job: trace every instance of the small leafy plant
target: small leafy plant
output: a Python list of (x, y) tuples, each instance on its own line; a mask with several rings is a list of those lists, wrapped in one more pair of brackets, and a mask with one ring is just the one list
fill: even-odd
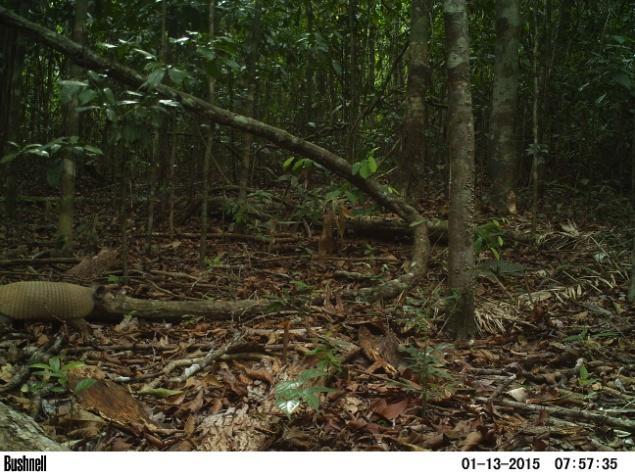
[(423, 350), (412, 346), (405, 349), (408, 356), (409, 367), (417, 377), (421, 386), (420, 393), (424, 404), (431, 398), (437, 398), (442, 397), (450, 390), (451, 392), (454, 382), (454, 377), (444, 368), (444, 364), (441, 357), (444, 351), (452, 346), (445, 344), (442, 344), (430, 347), (426, 346)]
[(578, 382), (580, 386), (585, 387), (593, 385), (595, 383), (597, 383), (597, 379), (591, 377), (591, 376), (587, 368), (583, 365), (579, 367), (579, 375)]
[[(65, 392), (69, 386), (68, 377), (71, 370), (84, 367), (84, 363), (77, 361), (73, 361), (63, 364), (59, 357), (52, 357), (45, 363), (37, 363), (31, 364), (31, 368), (36, 369), (32, 374), (40, 377), (41, 381), (34, 385), (31, 390), (37, 391), (48, 390), (52, 392), (59, 393)], [(74, 393), (78, 393), (85, 390), (95, 383), (95, 380), (91, 378), (84, 378), (77, 383), (74, 389)]]
[(305, 370), (299, 374), (298, 378), (294, 380), (290, 380), (279, 383), (275, 388), (275, 394), (276, 404), (279, 409), (289, 417), (300, 408), (303, 403), (315, 410), (318, 410), (320, 405), (320, 395), (329, 393), (335, 390), (319, 383), (322, 379), (328, 376), (331, 368), (340, 369), (341, 362), (331, 349), (323, 346), (320, 346), (310, 354), (321, 357), (316, 367)]
[(500, 252), (504, 244), (502, 227), (499, 221), (495, 220), (491, 220), (491, 221), (477, 227), (475, 233), (474, 249), (477, 257), (484, 250), (490, 251), (496, 260), (500, 260)]
[(369, 178), (376, 173), (378, 169), (378, 165), (374, 155), (377, 149), (378, 148), (374, 148), (369, 154), (367, 158), (358, 162), (353, 163), (352, 167), (352, 171), (353, 175), (358, 175), (365, 179)]

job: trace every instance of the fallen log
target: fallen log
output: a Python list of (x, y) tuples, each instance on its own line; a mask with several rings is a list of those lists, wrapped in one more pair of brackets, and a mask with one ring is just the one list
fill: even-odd
[(17, 452), (32, 451), (68, 451), (69, 449), (51, 439), (44, 431), (37, 422), (29, 416), (14, 410), (0, 401), (0, 448), (4, 451), (13, 451)]
[(171, 321), (179, 321), (192, 316), (203, 316), (208, 319), (215, 320), (221, 320), (238, 319), (252, 317), (265, 313), (272, 304), (271, 300), (257, 300), (213, 301), (209, 300), (193, 301), (169, 301), (149, 300), (134, 298), (121, 294), (114, 294), (107, 291), (98, 290), (95, 295), (96, 304), (112, 315), (123, 315), (131, 313), (136, 317), (148, 320)]

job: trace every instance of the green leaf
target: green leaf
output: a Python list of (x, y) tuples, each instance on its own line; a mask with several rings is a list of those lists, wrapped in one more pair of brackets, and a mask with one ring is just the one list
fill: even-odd
[(180, 104), (176, 101), (168, 99), (162, 99), (158, 101), (159, 103), (159, 104), (171, 107), (179, 107)]
[(580, 378), (583, 380), (588, 380), (589, 374), (589, 373), (585, 366), (583, 365), (582, 365), (579, 370)]
[(110, 88), (107, 87), (102, 90), (102, 92), (109, 106), (116, 106), (117, 103), (114, 94)]
[(308, 380), (324, 376), (325, 374), (326, 373), (322, 370), (317, 368), (313, 368), (302, 371), (299, 376), (299, 380), (307, 381)]
[(103, 155), (103, 151), (99, 148), (94, 146), (89, 145), (85, 145), (84, 148), (86, 152), (92, 155)]
[(61, 369), (62, 372), (66, 372), (70, 370), (86, 367), (84, 363), (79, 361), (72, 361), (65, 364), (63, 365)]
[(149, 74), (149, 75), (147, 80), (145, 84), (153, 88), (160, 84), (162, 81), (165, 75), (165, 69), (163, 68), (159, 68), (154, 70)]
[(52, 371), (57, 372), (60, 370), (61, 366), (61, 361), (59, 357), (55, 356), (56, 357), (51, 357), (48, 362), (50, 367)]
[(186, 77), (187, 76), (185, 72), (177, 68), (171, 68), (168, 70), (168, 74), (170, 79), (174, 84), (178, 86), (182, 85), (183, 82)]
[(48, 370), (49, 368), (49, 364), (45, 363), (34, 363), (29, 366), (31, 368), (40, 369), (44, 369)]
[(374, 157), (372, 155), (367, 159), (369, 171), (373, 174), (377, 171), (378, 167), (378, 166)]
[(18, 152), (14, 152), (7, 154), (0, 159), (0, 165), (7, 164), (11, 162), (21, 155), (21, 151), (16, 151)]
[(301, 383), (295, 380), (287, 380), (289, 381), (284, 381), (277, 384), (275, 388), (275, 393), (279, 393), (291, 391), (294, 391), (300, 388), (302, 385)]
[(275, 403), (279, 409), (288, 416), (292, 414), (300, 407), (301, 403), (298, 399), (293, 399), (291, 400), (279, 400)]
[(295, 157), (291, 156), (293, 157), (290, 157), (283, 162), (283, 170), (286, 171), (289, 169), (289, 168), (293, 163), (295, 159)]
[(311, 392), (311, 389), (309, 389), (303, 393), (303, 399), (311, 408), (315, 410), (319, 409), (320, 403), (319, 395), (315, 394), (316, 393)]
[(83, 106), (89, 103), (94, 100), (97, 96), (97, 92), (92, 89), (86, 88), (78, 95), (78, 99), (79, 103)]
[(74, 390), (74, 393), (80, 393), (86, 390), (94, 384), (96, 383), (96, 380), (91, 378), (84, 378), (77, 383)]
[(133, 51), (134, 51), (142, 55), (143, 55), (146, 60), (156, 60), (156, 56), (144, 50), (136, 48), (134, 48)]

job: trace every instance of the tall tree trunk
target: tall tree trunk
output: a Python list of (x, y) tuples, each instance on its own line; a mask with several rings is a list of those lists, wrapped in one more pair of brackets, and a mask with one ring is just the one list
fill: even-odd
[[(201, 220), (201, 232), (199, 252), (199, 265), (202, 269), (206, 264), (207, 252), (208, 210), (209, 189), (210, 179), (210, 167), (213, 151), (213, 144), (215, 136), (215, 124), (210, 122), (203, 164)], [(215, 37), (215, 4), (216, 0), (209, 0), (208, 15), (208, 34), (210, 43)], [(208, 78), (208, 102), (213, 104), (215, 96), (215, 79), (211, 74)]]
[[(76, 168), (75, 158), (72, 151), (68, 151), (63, 159), (63, 170), (61, 178), (61, 197), (60, 201), (58, 231), (61, 240), (62, 254), (70, 254), (73, 248), (74, 200), (75, 190)], [(76, 0), (72, 32), (72, 40), (81, 45), (84, 41), (84, 33), (88, 11), (88, 0)], [(65, 118), (64, 129), (66, 137), (79, 136), (80, 131), (77, 99), (73, 98), (65, 107)], [(69, 61), (69, 77), (78, 78), (82, 72), (82, 68)]]
[(449, 309), (449, 329), (457, 337), (462, 338), (472, 335), (476, 332), (476, 326), (474, 309), (475, 261), (473, 241), (474, 231), (474, 131), (471, 93), (470, 88), (469, 39), (468, 24), (465, 0), (444, 0), (444, 12), (447, 46), (449, 147), (450, 165), (450, 204), (448, 230), (449, 244), (449, 285), (453, 295), (452, 304)]
[(351, 162), (356, 162), (358, 159), (358, 121), (360, 99), (360, 63), (362, 59), (359, 54), (359, 45), (358, 22), (357, 17), (359, 9), (359, 0), (349, 0), (348, 5), (348, 28), (349, 38), (347, 55), (348, 57), (346, 63), (348, 67), (345, 73), (346, 80), (345, 109), (347, 127), (346, 131), (345, 152), (346, 158)]
[[(0, 79), (0, 157), (11, 150), (7, 142), (21, 143), (20, 130), (24, 112), (22, 98), (22, 83), (21, 76), (24, 64), (24, 49), (23, 40), (17, 37), (15, 30), (10, 28), (0, 27)], [(15, 164), (9, 163), (4, 166), (0, 166), (5, 177), (6, 192), (5, 197), (5, 208), (8, 218), (15, 219), (17, 215), (17, 184), (14, 170)], [(23, 10), (24, 4), (13, 5), (19, 11)]]
[(500, 213), (516, 213), (514, 188), (518, 161), (515, 126), (517, 115), (517, 101), (519, 66), (518, 55), (520, 28), (519, 0), (496, 0), (496, 55), (494, 73), (494, 82), (490, 120), (490, 173), (493, 183), (492, 205)]
[[(164, 165), (165, 159), (165, 152), (167, 141), (167, 129), (164, 118), (161, 118), (161, 122), (158, 129), (155, 129), (151, 150), (150, 165), (150, 181), (149, 185), (150, 191), (148, 197), (148, 212), (146, 228), (145, 253), (144, 258), (150, 255), (152, 248), (152, 237), (155, 224), (157, 212), (157, 203), (159, 194), (163, 200), (164, 193), (162, 185), (165, 183), (165, 169)], [(159, 60), (165, 65), (167, 62), (167, 54), (168, 50), (167, 41), (167, 16), (168, 0), (162, 0), (161, 5), (161, 20), (160, 41)]]
[(412, 0), (411, 11), (411, 26), (409, 46), (409, 60), (407, 93), (401, 152), (401, 170), (404, 180), (406, 195), (410, 197), (421, 198), (424, 191), (424, 185), (426, 150), (426, 131), (427, 119), (425, 98), (428, 93), (431, 82), (431, 75), (428, 43), (430, 38), (430, 22), (431, 0)]
[(540, 179), (540, 175), (539, 171), (541, 158), (540, 148), (539, 125), (540, 92), (539, 81), (539, 64), (538, 60), (539, 52), (539, 32), (538, 23), (537, 8), (535, 6), (533, 16), (534, 29), (533, 48), (533, 73), (533, 93), (532, 116), (532, 134), (533, 138), (532, 151), (532, 165), (531, 169), (532, 179), (532, 231), (535, 235), (537, 224), (537, 218), (539, 203)]
[[(262, 0), (257, 0), (254, 6), (254, 13), (251, 24), (251, 31), (249, 37), (249, 49), (246, 60), (247, 78), (247, 95), (244, 107), (245, 114), (251, 116), (255, 116), (256, 88), (257, 88), (256, 77), (257, 64), (259, 52), (259, 46), (261, 38), (261, 26)], [(252, 155), (253, 134), (246, 132), (243, 136), (243, 146), (239, 187), (239, 198), (241, 210), (246, 207), (247, 191), (249, 184), (249, 180)]]

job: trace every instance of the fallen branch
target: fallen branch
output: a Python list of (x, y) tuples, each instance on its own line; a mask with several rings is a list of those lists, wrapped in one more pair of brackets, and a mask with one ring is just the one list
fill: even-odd
[(132, 313), (136, 317), (152, 320), (179, 321), (192, 316), (204, 316), (209, 319), (214, 320), (238, 319), (256, 316), (265, 312), (272, 302), (264, 300), (210, 301), (206, 300), (198, 301), (170, 301), (148, 300), (134, 298), (121, 294), (114, 294), (107, 292), (95, 295), (98, 304), (109, 314), (122, 315)]
[[(414, 231), (413, 259), (410, 264), (410, 272), (403, 277), (404, 285), (409, 286), (414, 282), (413, 278), (423, 274), (426, 270), (430, 244), (425, 220), (413, 206), (397, 197), (372, 179), (366, 179), (354, 173), (351, 165), (347, 160), (320, 146), (293, 135), (286, 131), (245, 116), (218, 107), (183, 91), (160, 84), (153, 88), (164, 97), (179, 101), (183, 107), (199, 115), (212, 122), (232, 127), (268, 140), (280, 147), (314, 161), (349, 182), (368, 195), (381, 206), (395, 213), (405, 220)], [(42, 43), (47, 45), (68, 56), (70, 60), (81, 66), (103, 72), (116, 79), (135, 88), (146, 87), (146, 78), (133, 69), (122, 65), (115, 61), (98, 55), (90, 49), (26, 19), (3, 7), (0, 7), (0, 24), (16, 29)]]
[(11, 451), (17, 452), (32, 451), (68, 451), (69, 449), (49, 438), (37, 422), (23, 413), (14, 410), (0, 401), (0, 447), (4, 452)]
[(76, 264), (80, 262), (80, 259), (77, 258), (59, 257), (57, 258), (40, 258), (32, 259), (26, 258), (6, 260), (0, 260), (0, 267), (9, 267), (27, 265), (36, 265), (59, 264)]
[[(566, 408), (550, 405), (544, 405), (524, 403), (507, 399), (497, 400), (497, 403), (503, 405), (527, 412), (546, 412), (553, 416), (566, 417), (573, 421), (579, 419), (609, 426), (613, 428), (620, 428), (635, 432), (635, 421), (624, 418), (616, 418), (603, 413), (574, 408)], [(490, 400), (479, 396), (476, 400), (487, 403)]]
[(245, 333), (236, 333), (232, 339), (227, 343), (219, 348), (215, 349), (213, 348), (209, 350), (205, 356), (199, 359), (190, 366), (184, 370), (182, 375), (172, 380), (175, 382), (181, 383), (185, 381), (190, 377), (206, 367), (218, 358), (227, 353), (230, 349), (243, 341)]

